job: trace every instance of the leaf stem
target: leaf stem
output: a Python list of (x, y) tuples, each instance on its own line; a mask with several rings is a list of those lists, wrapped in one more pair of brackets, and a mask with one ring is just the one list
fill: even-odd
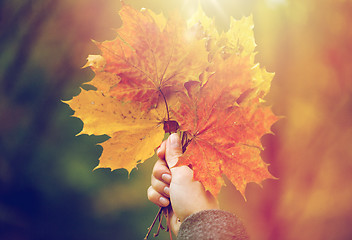
[[(151, 231), (156, 223), (157, 219), (159, 222), (158, 227), (156, 232), (153, 237), (157, 237), (159, 234), (161, 229), (163, 229), (167, 232), (169, 232), (169, 234), (170, 240), (174, 240), (172, 239), (172, 235), (170, 227), (170, 217), (171, 207), (170, 205), (167, 207), (160, 207), (158, 212), (155, 217), (152, 224), (151, 225), (148, 229), (148, 231), (144, 239), (145, 240), (147, 240), (151, 232)], [(166, 229), (162, 226), (162, 222), (164, 217), (165, 217), (167, 226)]]
[(163, 221), (164, 214), (162, 213), (163, 214), (159, 214), (158, 220), (159, 218), (159, 223), (156, 233), (154, 233), (154, 237), (157, 237), (159, 235), (160, 231), (160, 229), (164, 229), (162, 225), (162, 221)]
[(159, 92), (160, 92), (164, 100), (166, 108), (167, 114), (167, 121), (169, 121), (170, 120), (169, 111), (169, 110), (166, 98), (164, 94), (160, 88), (159, 87)]
[(163, 209), (164, 208), (160, 207), (158, 212), (155, 217), (151, 225), (148, 229), (148, 231), (144, 239), (145, 240), (147, 240), (153, 227), (155, 224), (158, 218), (160, 219), (160, 214), (162, 213)]

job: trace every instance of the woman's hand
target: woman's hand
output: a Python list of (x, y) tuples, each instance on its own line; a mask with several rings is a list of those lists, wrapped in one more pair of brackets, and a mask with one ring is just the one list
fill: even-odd
[(177, 235), (179, 227), (186, 217), (192, 214), (203, 210), (214, 209), (218, 209), (218, 204), (215, 198), (207, 191), (206, 191), (201, 183), (193, 180), (193, 171), (187, 166), (183, 166), (175, 167), (176, 164), (179, 158), (182, 154), (182, 148), (180, 139), (178, 134), (175, 133), (170, 135), (168, 139), (162, 143), (157, 152), (159, 159), (154, 166), (151, 181), (151, 185), (148, 190), (148, 199), (159, 206), (163, 207), (167, 207), (171, 201), (172, 211), (170, 217), (170, 226), (172, 231)]

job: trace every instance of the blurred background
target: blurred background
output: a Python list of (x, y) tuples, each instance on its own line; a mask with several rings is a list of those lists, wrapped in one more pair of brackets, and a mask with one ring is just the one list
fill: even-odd
[[(90, 39), (99, 41), (110, 40), (115, 37), (112, 29), (120, 27), (121, 23), (118, 13), (121, 3), (117, 0), (1, 0), (0, 5), (0, 240), (65, 239), (69, 240), (94, 239), (104, 240), (119, 239), (142, 239), (158, 208), (148, 201), (146, 194), (155, 157), (138, 166), (129, 177), (125, 170), (112, 171), (105, 169), (91, 170), (97, 165), (102, 149), (96, 144), (105, 140), (107, 136), (74, 136), (81, 131), (83, 123), (78, 119), (69, 116), (74, 112), (60, 100), (68, 100), (79, 93), (79, 86), (93, 78), (92, 70), (80, 68), (85, 64), (88, 54), (100, 54)], [(256, 240), (307, 239), (352, 239), (352, 26), (352, 0), (200, 0), (204, 10), (210, 17), (214, 17), (219, 31), (227, 31), (231, 15), (236, 19), (253, 14), (257, 47), (257, 61), (269, 71), (276, 73), (267, 101), (272, 105), (275, 113), (286, 117), (274, 125), (272, 129), (275, 135), (266, 135), (261, 139), (265, 148), (262, 154), (265, 161), (270, 164), (269, 171), (280, 180), (265, 180), (262, 188), (256, 184), (249, 184), (246, 190), (247, 202), (243, 200), (238, 191), (229, 183), (220, 193), (220, 203), (223, 208), (239, 215), (245, 223), (252, 238)], [(176, 9), (187, 19), (197, 9), (198, 0), (124, 0), (138, 9), (143, 7), (168, 14)], [(167, 234), (162, 233), (159, 239), (168, 239)]]

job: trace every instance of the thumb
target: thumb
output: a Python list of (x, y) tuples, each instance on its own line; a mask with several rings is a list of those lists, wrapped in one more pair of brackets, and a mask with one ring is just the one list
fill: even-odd
[(167, 163), (169, 167), (170, 168), (174, 167), (178, 161), (178, 159), (182, 154), (182, 150), (181, 141), (179, 135), (180, 134), (174, 133), (170, 135), (166, 142), (166, 147), (165, 158)]

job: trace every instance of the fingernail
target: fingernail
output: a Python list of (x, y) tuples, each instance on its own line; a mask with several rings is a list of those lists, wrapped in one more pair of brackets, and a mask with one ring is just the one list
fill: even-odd
[(168, 196), (170, 196), (170, 192), (169, 187), (165, 187), (164, 189), (164, 193)]
[(163, 181), (166, 183), (170, 184), (171, 180), (171, 175), (169, 174), (162, 174), (162, 176), (161, 176)]
[(169, 200), (164, 197), (160, 197), (159, 200), (160, 203), (164, 206), (168, 206), (169, 204)]

